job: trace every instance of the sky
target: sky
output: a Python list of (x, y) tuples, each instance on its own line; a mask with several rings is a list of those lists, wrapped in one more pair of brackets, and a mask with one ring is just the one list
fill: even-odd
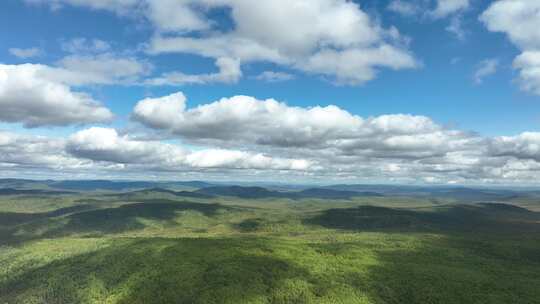
[(522, 0), (259, 0), (8, 0), (0, 2), (0, 178), (68, 179), (77, 178), (249, 181), (296, 183), (386, 183), (417, 184), (539, 185), (540, 181), (540, 31), (540, 1)]

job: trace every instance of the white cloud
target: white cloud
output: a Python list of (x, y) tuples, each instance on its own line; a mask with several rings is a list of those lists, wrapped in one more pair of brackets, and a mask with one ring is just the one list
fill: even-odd
[(353, 155), (365, 157), (386, 158), (420, 158), (428, 156), (443, 155), (448, 152), (462, 149), (478, 140), (474, 137), (462, 132), (446, 130), (426, 117), (400, 114), (366, 118), (353, 115), (335, 106), (304, 108), (290, 106), (272, 99), (260, 100), (246, 96), (237, 96), (187, 109), (185, 95), (178, 93), (173, 95), (140, 101), (134, 109), (133, 118), (149, 127), (164, 131), (195, 143), (216, 145), (221, 147), (244, 146), (282, 150), (297, 149), (303, 153), (312, 154), (307, 150), (320, 151), (326, 149), (336, 157)]
[(159, 31), (170, 32), (179, 32), (201, 30), (206, 30), (210, 28), (210, 24), (202, 14), (192, 8), (198, 4), (194, 1), (190, 0), (162, 0), (158, 1), (148, 1), (148, 18), (156, 27)]
[(480, 19), (490, 31), (505, 33), (514, 44), (523, 51), (514, 61), (514, 67), (520, 70), (520, 80), (522, 89), (540, 95), (540, 33), (538, 29), (540, 26), (540, 2), (536, 1), (520, 0), (498, 0), (490, 5), (487, 10), (482, 13)]
[(61, 46), (63, 50), (70, 53), (74, 53), (78, 54), (83, 53), (97, 53), (109, 51), (111, 47), (109, 43), (105, 41), (98, 39), (76, 38), (70, 40), (62, 42)]
[(149, 74), (153, 67), (149, 62), (141, 61), (134, 57), (118, 56), (111, 53), (104, 53), (95, 55), (71, 55), (63, 58), (57, 62), (59, 68), (49, 70), (49, 77), (58, 81), (72, 85), (105, 84), (105, 85), (116, 84), (132, 84), (138, 82), (141, 77)]
[(285, 64), (290, 63), (289, 59), (280, 53), (279, 50), (268, 48), (264, 45), (252, 40), (245, 39), (228, 34), (221, 34), (215, 36), (202, 38), (182, 37), (163, 37), (159, 36), (153, 37), (150, 42), (148, 51), (152, 54), (167, 53), (189, 53), (198, 54), (202, 56), (213, 58), (225, 57), (230, 58), (240, 58), (243, 62), (262, 61), (268, 61), (280, 64)]
[(279, 82), (291, 80), (295, 78), (295, 76), (291, 74), (283, 72), (269, 71), (265, 71), (255, 77), (255, 79), (267, 82)]
[[(363, 11), (355, 2), (344, 0), (265, 0), (261, 1), (233, 0), (167, 0), (161, 1), (139, 0), (56, 0), (47, 2), (42, 0), (27, 0), (27, 2), (47, 3), (53, 6), (72, 5), (113, 11), (121, 15), (127, 14), (147, 19), (154, 27), (156, 33), (149, 44), (148, 52), (154, 54), (175, 52), (195, 54), (216, 59), (217, 65), (222, 58), (244, 64), (256, 61), (270, 62), (313, 74), (323, 75), (343, 84), (356, 85), (373, 79), (379, 69), (390, 68), (396, 70), (416, 68), (418, 65), (414, 57), (407, 49), (404, 37), (393, 27), (385, 28)], [(175, 84), (213, 82), (218, 81), (231, 83), (241, 76), (240, 68), (232, 65), (228, 68), (233, 74), (216, 74), (188, 75), (178, 72), (158, 77), (157, 82)], [(223, 20), (215, 17), (210, 13), (217, 8), (229, 13), (234, 27), (220, 27)], [(97, 41), (74, 40), (65, 49), (88, 48)], [(352, 67), (345, 68), (344, 61), (356, 62)], [(322, 62), (325, 58), (336, 59), (336, 65), (333, 61)]]
[(513, 64), (514, 68), (521, 70), (519, 76), (520, 78), (521, 88), (526, 91), (528, 91), (538, 95), (540, 95), (540, 51), (526, 51), (521, 54), (515, 59)]
[(143, 76), (148, 76), (154, 68), (148, 61), (139, 59), (129, 52), (124, 52), (118, 53), (111, 50), (111, 46), (108, 42), (98, 39), (76, 38), (62, 42), (61, 48), (70, 54), (55, 62), (55, 66), (43, 72), (48, 79), (74, 86), (123, 84), (125, 85), (138, 84)]
[(62, 83), (51, 80), (44, 75), (50, 73), (50, 68), (46, 66), (33, 64), (25, 64), (21, 65), (0, 65), (0, 121), (23, 123), (26, 127), (51, 126), (62, 126), (72, 124), (79, 124), (101, 122), (108, 122), (113, 118), (113, 114), (98, 102), (85, 93), (72, 91), (70, 87)]
[(497, 59), (485, 59), (479, 63), (473, 76), (473, 81), (474, 79), (475, 84), (480, 84), (483, 82), (484, 78), (494, 74), (496, 73), (498, 66), (499, 63)]
[(125, 135), (121, 136), (113, 129), (95, 127), (80, 131), (70, 137), (67, 143), (67, 151), (76, 157), (101, 162), (101, 161), (115, 163), (144, 165), (164, 170), (174, 170), (203, 168), (252, 169), (281, 170), (309, 170), (310, 162), (300, 159), (275, 158), (259, 153), (253, 153), (233, 150), (215, 149), (201, 150), (193, 152), (174, 145), (150, 141), (140, 141), (134, 140)]
[(45, 137), (24, 135), (3, 131), (0, 130), (0, 166), (5, 166), (39, 170), (50, 169), (64, 170), (69, 168), (74, 169), (83, 167), (87, 165), (89, 161), (77, 160), (64, 151), (64, 141), (57, 139)]
[(145, 124), (154, 128), (162, 129), (167, 128), (176, 120), (179, 114), (185, 111), (186, 105), (185, 106), (186, 99), (185, 95), (180, 92), (166, 96), (157, 98), (147, 98), (138, 102), (134, 111), (135, 118), (144, 122)]
[(407, 17), (425, 17), (433, 19), (439, 19), (448, 17), (453, 15), (457, 15), (462, 13), (470, 7), (470, 0), (392, 0), (386, 8), (389, 10)]
[(308, 108), (291, 107), (272, 100), (262, 101), (247, 97), (236, 97), (188, 109), (182, 93), (170, 96), (144, 100), (136, 110), (155, 117), (153, 123), (165, 128), (173, 127), (176, 135), (196, 148), (192, 150), (179, 145), (155, 140), (140, 140), (138, 134), (119, 134), (117, 130), (106, 128), (88, 128), (75, 133), (66, 140), (0, 132), (0, 165), (3, 169), (22, 172), (66, 172), (76, 174), (147, 177), (154, 174), (163, 178), (181, 175), (185, 178), (225, 178), (229, 181), (248, 176), (283, 179), (333, 181), (337, 180), (454, 183), (533, 183), (540, 180), (540, 134), (531, 132), (509, 137), (485, 138), (462, 131), (445, 129), (427, 117), (398, 114), (361, 118), (333, 106)]
[(23, 0), (27, 3), (32, 4), (48, 5), (54, 10), (62, 8), (65, 5), (69, 5), (81, 7), (87, 7), (92, 9), (101, 10), (106, 10), (118, 13), (123, 15), (128, 13), (139, 6), (141, 1), (139, 0)]
[(455, 16), (450, 19), (450, 23), (445, 29), (449, 32), (455, 35), (458, 39), (462, 41), (465, 40), (466, 32), (464, 28), (463, 27), (462, 20), (462, 16), (458, 15)]
[(299, 67), (305, 71), (317, 74), (330, 75), (335, 75), (335, 82), (339, 84), (354, 85), (366, 82), (375, 78), (378, 67), (385, 67), (397, 70), (404, 68), (413, 68), (418, 65), (411, 56), (401, 50), (389, 45), (383, 45), (377, 48), (359, 49), (351, 49), (342, 51), (332, 50), (323, 50), (313, 55), (305, 62), (299, 63)]
[[(239, 59), (243, 63), (255, 61), (267, 61), (312, 73), (326, 75), (346, 84), (360, 84), (373, 78), (377, 69), (382, 68), (402, 69), (413, 68), (417, 66), (415, 59), (398, 41), (402, 39), (395, 28), (384, 29), (361, 10), (357, 4), (349, 1), (322, 0), (310, 1), (301, 0), (289, 1), (260, 1), (256, 2), (239, 0), (208, 0), (202, 2), (209, 7), (223, 6), (231, 8), (231, 17), (235, 25), (234, 29), (227, 32), (207, 31), (196, 38), (181, 34), (174, 36), (155, 36), (150, 43), (149, 52), (154, 53), (176, 52), (193, 53), (212, 58), (226, 57)], [(352, 60), (355, 64), (350, 68), (345, 69), (343, 62)], [(323, 61), (331, 55), (336, 61)], [(218, 20), (207, 20), (210, 24)]]
[(33, 48), (20, 49), (22, 48), (11, 48), (8, 50), (11, 55), (18, 57), (16, 58), (25, 59), (32, 58), (40, 56), (43, 53), (41, 49), (36, 47), (31, 47)]
[(306, 160), (297, 159), (273, 158), (260, 153), (255, 154), (241, 151), (235, 151), (219, 149), (211, 149), (207, 150), (197, 151), (192, 153), (186, 157), (186, 162), (189, 166), (197, 168), (224, 168), (247, 169), (259, 169), (282, 170), (309, 170), (312, 163)]
[[(362, 120), (334, 106), (324, 107), (316, 107), (308, 109), (289, 107), (285, 104), (271, 99), (262, 101), (246, 96), (238, 96), (230, 98), (224, 98), (218, 101), (191, 109), (186, 109), (185, 98), (181, 93), (160, 98), (143, 100), (136, 105), (133, 115), (135, 119), (151, 127), (170, 130), (174, 133), (193, 139), (211, 139), (229, 141), (242, 141), (251, 143), (293, 145), (300, 145), (320, 142), (326, 136), (330, 137), (334, 133), (341, 133), (362, 124)], [(180, 109), (173, 113), (172, 109)]]
[(470, 5), (469, 0), (437, 0), (436, 8), (430, 13), (436, 18), (443, 18), (460, 11), (467, 9)]
[(540, 28), (540, 2), (527, 0), (499, 0), (492, 3), (487, 10), (482, 13), (480, 19), (491, 32), (501, 32), (506, 33), (512, 42), (522, 49), (536, 49), (540, 48), (540, 31), (537, 30)]
[(270, 170), (277, 174), (281, 171), (293, 171), (299, 174), (312, 170), (313, 163), (307, 160), (275, 157), (260, 153), (254, 153), (246, 151), (219, 149), (203, 149), (195, 151), (191, 151), (180, 146), (156, 141), (142, 141), (136, 140), (127, 135), (121, 135), (114, 129), (93, 127), (73, 133), (68, 139), (18, 134), (0, 130), (0, 168), (8, 168), (14, 172), (25, 173), (34, 172), (40, 175), (54, 173), (68, 174), (72, 177), (77, 175), (100, 176), (111, 173), (124, 178), (133, 174), (146, 177), (155, 173), (162, 175), (179, 173), (192, 175), (201, 173), (208, 177), (210, 171), (217, 175), (222, 174), (234, 178), (235, 174), (253, 174), (260, 170), (265, 171)]
[[(245, 96), (227, 98), (188, 109), (184, 94), (178, 93), (170, 96), (143, 100), (134, 109), (133, 118), (152, 128), (161, 130), (168, 135), (175, 135), (183, 141), (196, 145), (211, 146), (220, 151), (242, 147), (252, 154), (265, 153), (275, 159), (293, 159), (310, 164), (309, 177), (317, 179), (360, 179), (392, 180), (404, 182), (429, 180), (459, 182), (517, 182), (540, 176), (540, 160), (537, 155), (540, 148), (540, 135), (523, 135), (519, 138), (485, 138), (475, 134), (444, 128), (427, 117), (398, 114), (364, 118), (349, 113), (334, 106), (305, 108), (292, 107), (272, 99), (260, 100)], [(193, 152), (187, 159), (192, 160), (201, 167), (222, 162), (215, 158), (208, 158), (203, 162), (195, 159), (198, 152)], [(224, 155), (236, 155), (242, 155), (235, 151)], [(200, 153), (211, 155), (217, 152)]]
[(490, 146), (490, 153), (496, 156), (511, 156), (518, 159), (533, 160), (540, 162), (540, 133), (534, 132), (526, 132), (516, 136), (503, 136), (494, 138)]
[(221, 83), (237, 83), (242, 76), (242, 73), (239, 60), (223, 57), (221, 57), (216, 60), (216, 65), (219, 70), (217, 73), (207, 74), (196, 74), (192, 75), (179, 72), (174, 72), (166, 73), (158, 77), (145, 80), (145, 84), (150, 85), (166, 85), (173, 86), (191, 84), (204, 84), (220, 82)]
[(387, 7), (387, 9), (396, 13), (406, 16), (414, 16), (419, 14), (422, 10), (421, 6), (417, 3), (413, 1), (397, 0), (392, 0)]
[(463, 17), (464, 13), (470, 6), (470, 0), (406, 0), (394, 0), (387, 5), (387, 9), (406, 17), (413, 17), (424, 20), (433, 21), (445, 18), (450, 18), (450, 22), (445, 29), (456, 36), (460, 40), (465, 40), (466, 31), (463, 26)]
[(187, 153), (184, 149), (171, 145), (163, 144), (159, 144), (155, 142), (145, 142), (132, 140), (125, 136), (120, 136), (115, 129), (93, 127), (77, 132), (70, 137), (67, 143), (67, 151), (73, 155), (82, 158), (90, 159), (96, 161), (103, 161), (126, 164), (133, 163), (145, 164), (143, 163), (176, 166), (182, 163)]

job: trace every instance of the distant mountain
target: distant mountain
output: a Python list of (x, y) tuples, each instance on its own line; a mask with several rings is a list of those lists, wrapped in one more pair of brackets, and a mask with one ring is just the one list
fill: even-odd
[(159, 185), (164, 185), (172, 187), (176, 186), (179, 187), (183, 187), (202, 188), (214, 186), (214, 184), (202, 181), (183, 181), (179, 182), (166, 182)]
[(51, 183), (50, 186), (54, 188), (62, 189), (77, 190), (85, 191), (102, 190), (108, 190), (119, 191), (129, 189), (136, 189), (149, 188), (154, 187), (155, 183), (151, 182), (140, 182), (134, 181), (120, 182), (104, 180), (65, 180)]
[(35, 182), (31, 180), (21, 179), (5, 178), (7, 179), (0, 179), (0, 186), (13, 185), (28, 183), (30, 183)]
[(461, 200), (486, 201), (507, 200), (517, 197), (518, 195), (516, 192), (508, 190), (477, 189), (462, 187), (457, 187), (455, 188), (446, 189), (444, 188), (437, 188), (433, 189), (430, 193), (432, 196), (450, 198)]
[(85, 191), (105, 190), (112, 191), (121, 191), (152, 188), (174, 188), (178, 187), (187, 188), (200, 188), (212, 186), (212, 184), (200, 181), (194, 181), (162, 182), (134, 181), (120, 181), (98, 180), (67, 180), (65, 181), (58, 181), (50, 183), (49, 186), (53, 188), (61, 189)]
[(31, 189), (58, 190), (81, 191), (94, 191), (98, 190), (111, 191), (121, 191), (138, 190), (152, 188), (159, 188), (175, 190), (191, 190), (214, 186), (214, 184), (201, 181), (151, 181), (122, 181), (100, 180), (62, 180), (58, 181), (52, 180), (38, 180), (18, 179), (9, 178), (5, 179), (0, 179), (0, 188), (7, 188), (24, 190)]
[(203, 188), (196, 191), (198, 193), (216, 196), (229, 196), (249, 199), (266, 198), (283, 198), (296, 199), (309, 198), (332, 199), (350, 199), (354, 197), (369, 196), (382, 196), (381, 194), (373, 192), (366, 192), (344, 191), (320, 188), (311, 188), (296, 192), (284, 192), (269, 190), (265, 188), (261, 187), (224, 186)]
[(252, 199), (259, 198), (286, 197), (285, 193), (280, 192), (276, 191), (271, 191), (265, 188), (261, 187), (253, 187), (231, 186), (214, 186), (200, 189), (194, 192), (198, 193), (215, 196), (229, 196), (243, 198), (250, 198)]
[(140, 195), (151, 195), (157, 193), (168, 194), (180, 197), (197, 198), (211, 198), (212, 196), (207, 194), (191, 191), (175, 191), (167, 189), (159, 188), (150, 188), (146, 189), (117, 194), (110, 194), (110, 196), (115, 196), (130, 197)]
[(296, 193), (295, 194), (300, 197), (313, 198), (341, 199), (350, 199), (354, 197), (370, 196), (371, 197), (382, 197), (383, 195), (379, 193), (375, 192), (366, 192), (346, 191), (329, 189), (319, 188), (309, 188)]
[(6, 179), (0, 179), (0, 186), (1, 188), (26, 189), (30, 189), (47, 188), (47, 183), (51, 181), (37, 181), (25, 179), (18, 179), (8, 178)]
[[(157, 192), (166, 190), (173, 191), (172, 195), (190, 197), (203, 197), (199, 194), (229, 196), (245, 198), (286, 198), (293, 199), (310, 198), (333, 199), (349, 199), (353, 197), (370, 196), (393, 196), (416, 197), (439, 199), (449, 199), (464, 202), (487, 202), (496, 201), (503, 202), (518, 197), (526, 196), (533, 197), (540, 197), (540, 192), (536, 189), (512, 189), (452, 186), (385, 185), (343, 184), (313, 187), (257, 186), (250, 185), (242, 186), (218, 185), (202, 181), (122, 181), (100, 180), (66, 180), (62, 181), (17, 179), (9, 178), (0, 180), (0, 188), (6, 188), (5, 193), (15, 190), (70, 191), (105, 191), (118, 192), (135, 191), (147, 189), (152, 189)], [(62, 192), (20, 192), (17, 194), (62, 194)]]
[(454, 199), (462, 201), (496, 201), (512, 199), (520, 195), (525, 195), (525, 192), (520, 192), (504, 189), (491, 189), (475, 188), (461, 187), (439, 186), (415, 186), (385, 185), (333, 185), (323, 187), (324, 189), (328, 189), (344, 191), (367, 192), (374, 192), (382, 194), (386, 196), (402, 196), (425, 197), (430, 197)]
[(20, 189), (4, 188), (0, 188), (0, 195), (54, 195), (69, 194), (73, 194), (73, 192), (63, 191), (54, 191), (34, 189)]

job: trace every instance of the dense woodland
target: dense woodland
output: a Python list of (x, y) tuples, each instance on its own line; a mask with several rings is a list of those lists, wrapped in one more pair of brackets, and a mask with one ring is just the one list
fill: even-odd
[(396, 190), (359, 189), (288, 189), (219, 188), (209, 185), (170, 186), (166, 189), (148, 185), (135, 189), (69, 189), (48, 187), (24, 193), (25, 186), (16, 193), (7, 191), (0, 196), (0, 303), (316, 303), (540, 303), (540, 204), (535, 192), (521, 193), (464, 189), (432, 189), (429, 194), (400, 193)]

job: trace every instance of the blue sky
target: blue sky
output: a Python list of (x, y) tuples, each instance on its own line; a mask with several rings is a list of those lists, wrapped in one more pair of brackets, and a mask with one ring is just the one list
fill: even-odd
[[(181, 91), (187, 100), (176, 101), (191, 109), (198, 105), (213, 105), (219, 99), (242, 95), (253, 97), (257, 106), (267, 99), (275, 99), (290, 108), (297, 107), (306, 111), (313, 107), (335, 105), (348, 114), (367, 120), (387, 115), (404, 115), (427, 118), (444, 132), (459, 132), (475, 138), (481, 149), (493, 145), (488, 155), (474, 156), (477, 164), (484, 170), (481, 158), (505, 157), (496, 166), (508, 166), (511, 161), (527, 163), (540, 159), (533, 140), (523, 135), (540, 133), (540, 76), (536, 75), (535, 56), (528, 56), (522, 65), (517, 64), (520, 54), (536, 52), (538, 35), (526, 32), (531, 25), (540, 24), (540, 7), (530, 1), (436, 0), (342, 1), (318, 0), (311, 3), (299, 0), (293, 4), (319, 6), (330, 12), (313, 8), (314, 15), (305, 15), (304, 23), (331, 20), (319, 32), (305, 31), (318, 39), (312, 46), (293, 33), (302, 31), (305, 24), (291, 23), (290, 27), (284, 26), (283, 35), (267, 24), (254, 22), (245, 12), (249, 12), (249, 2), (212, 0), (201, 1), (177, 0), (158, 1), (149, 4), (144, 0), (100, 0), (95, 2), (82, 0), (27, 1), (7, 0), (0, 5), (0, 64), (16, 67), (28, 63), (51, 69), (52, 79), (77, 94), (83, 92), (112, 113), (114, 118), (79, 121), (66, 117), (39, 119), (38, 125), (28, 125), (28, 116), (45, 114), (32, 112), (36, 105), (32, 104), (21, 110), (23, 104), (5, 93), (0, 99), (13, 115), (0, 118), (0, 130), (12, 135), (42, 136), (64, 141), (93, 127), (115, 131), (118, 138), (142, 144), (149, 141), (176, 145), (196, 150), (223, 149), (259, 154), (284, 160), (307, 160), (317, 170), (301, 175), (325, 179), (334, 177), (337, 169), (329, 169), (306, 147), (285, 149), (282, 145), (264, 144), (209, 135), (194, 136), (192, 130), (170, 122), (166, 125), (148, 122), (159, 118), (134, 115), (134, 108), (145, 98), (159, 99)], [(219, 51), (207, 42), (215, 37), (233, 45), (240, 38), (275, 47), (285, 59), (275, 59), (243, 56), (248, 47)], [(143, 168), (136, 164), (104, 157), (89, 157), (90, 152), (79, 154), (66, 148), (66, 157), (85, 163), (84, 174), (90, 176), (114, 166)], [(407, 162), (408, 155), (395, 158), (373, 154), (366, 158), (355, 160), (380, 181), (394, 181), (388, 174), (377, 175), (369, 170), (376, 167)], [(185, 44), (177, 46), (175, 51), (168, 52), (153, 44), (158, 38), (173, 39), (178, 37), (199, 40), (204, 50), (186, 50)], [(115, 69), (95, 71), (87, 60), (104, 61), (104, 57), (113, 64), (126, 57), (129, 61), (124, 64), (135, 71), (117, 77)], [(457, 176), (445, 177), (443, 171), (419, 181), (461, 182), (473, 177), (461, 167), (450, 170)], [(310, 61), (327, 49), (338, 52), (339, 61), (349, 49), (355, 52), (339, 67), (326, 57), (314, 64)], [(250, 175), (244, 170), (238, 176), (235, 165), (227, 165), (210, 174), (227, 177)], [(232, 66), (231, 75), (218, 75), (217, 58), (225, 57)], [(63, 169), (47, 163), (44, 167), (32, 166), (32, 170), (43, 171), (43, 176), (61, 174)], [(12, 169), (9, 174), (24, 175), (29, 169), (7, 158), (3, 162)], [(73, 83), (72, 79), (57, 80), (60, 69), (84, 78), (81, 83)], [(151, 81), (166, 77), (169, 73), (181, 73), (181, 80), (151, 85)], [(339, 20), (330, 13), (334, 12), (351, 18), (351, 24), (344, 23), (343, 28), (331, 29)], [(502, 137), (510, 138), (515, 146), (493, 153)], [(277, 13), (286, 2), (275, 1), (267, 7), (269, 14)], [(272, 81), (262, 78), (263, 72), (276, 73), (287, 79)], [(202, 177), (210, 167), (181, 169)], [(397, 59), (375, 49), (381, 46), (393, 47)], [(489, 176), (478, 179), (488, 182), (508, 182), (505, 178)], [(408, 182), (414, 179), (411, 173), (425, 169), (409, 168), (403, 179)], [(433, 159), (413, 158), (423, 165), (440, 161)], [(348, 61), (361, 63), (349, 74)], [(261, 170), (265, 167), (241, 165), (240, 169)], [(439, 158), (459, 151), (447, 150), (436, 154)], [(524, 23), (523, 32), (515, 33), (520, 21)], [(277, 23), (289, 22), (284, 17), (276, 15)], [(271, 170), (288, 170), (287, 166), (277, 166)], [(114, 176), (122, 176), (122, 171), (108, 172)], [(251, 134), (245, 138), (257, 138), (264, 134)], [(351, 174), (348, 178), (354, 180), (364, 177)], [(483, 67), (486, 73), (474, 78)], [(362, 37), (376, 34), (375, 40)], [(230, 125), (214, 126), (217, 130)], [(275, 45), (268, 37), (278, 39)], [(366, 16), (368, 23), (359, 22)], [(418, 144), (419, 149), (431, 149)], [(295, 118), (301, 122), (308, 117)], [(232, 102), (231, 107), (242, 105)]]

